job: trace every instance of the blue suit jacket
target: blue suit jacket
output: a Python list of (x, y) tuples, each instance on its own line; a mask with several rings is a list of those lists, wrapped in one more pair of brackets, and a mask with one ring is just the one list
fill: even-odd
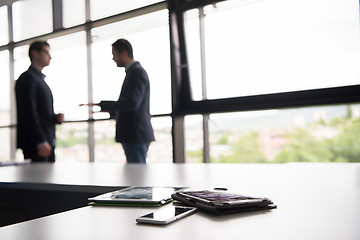
[(149, 111), (150, 91), (150, 85), (148, 76), (145, 70), (139, 62), (134, 62), (126, 71), (126, 76), (123, 83), (120, 95), (117, 101), (101, 101), (100, 106), (102, 111), (107, 111), (114, 115), (116, 120), (116, 142), (130, 143), (150, 142), (155, 140), (153, 130), (151, 123), (151, 116)]
[(53, 109), (53, 96), (50, 89), (44, 80), (45, 75), (44, 75), (38, 70), (31, 65), (28, 70), (22, 74), (16, 82), (15, 87), (17, 110), (17, 148), (30, 149), (36, 148), (37, 144), (47, 141), (50, 145), (54, 146), (55, 142), (55, 133), (56, 115)]

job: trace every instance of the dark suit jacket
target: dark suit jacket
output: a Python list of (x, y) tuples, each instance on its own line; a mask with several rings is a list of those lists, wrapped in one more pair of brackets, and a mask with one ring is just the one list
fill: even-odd
[(150, 142), (155, 140), (153, 130), (151, 123), (151, 116), (149, 112), (150, 90), (150, 85), (148, 76), (146, 72), (139, 62), (134, 62), (126, 71), (126, 76), (124, 80), (119, 98), (117, 101), (101, 101), (100, 106), (102, 111), (108, 111), (115, 115), (116, 123), (116, 142), (130, 143)]
[(53, 97), (50, 89), (44, 80), (45, 75), (31, 65), (28, 70), (21, 75), (17, 81), (15, 86), (17, 110), (17, 147), (23, 149), (31, 149), (36, 148), (36, 145), (46, 141), (54, 147), (55, 141), (55, 132), (56, 116), (53, 109)]

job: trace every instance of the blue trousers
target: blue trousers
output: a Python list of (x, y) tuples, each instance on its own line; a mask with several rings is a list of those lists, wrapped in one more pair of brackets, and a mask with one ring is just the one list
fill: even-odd
[(145, 164), (146, 163), (146, 159), (147, 153), (150, 143), (151, 142), (145, 142), (143, 143), (121, 143), (125, 152), (127, 163), (141, 163)]

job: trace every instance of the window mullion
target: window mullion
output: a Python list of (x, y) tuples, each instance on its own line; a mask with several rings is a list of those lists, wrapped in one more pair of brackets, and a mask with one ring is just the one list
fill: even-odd
[[(205, 8), (201, 7), (199, 9), (199, 23), (200, 43), (200, 47), (201, 65), (202, 97), (203, 101), (207, 99), (207, 83), (206, 74), (205, 41), (205, 29), (204, 22), (205, 18), (204, 9)], [(209, 118), (209, 114), (203, 114), (203, 162), (206, 163), (210, 163), (210, 156), (209, 151), (210, 153), (209, 134), (209, 128), (208, 124)]]

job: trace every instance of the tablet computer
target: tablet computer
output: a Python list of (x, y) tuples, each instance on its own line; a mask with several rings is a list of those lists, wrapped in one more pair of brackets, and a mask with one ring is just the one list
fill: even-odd
[(99, 195), (88, 199), (92, 204), (103, 205), (115, 205), (138, 206), (159, 206), (171, 201), (172, 201), (171, 195), (177, 191), (185, 188), (177, 187), (141, 187), (137, 186), (135, 187), (129, 187), (115, 191)]

